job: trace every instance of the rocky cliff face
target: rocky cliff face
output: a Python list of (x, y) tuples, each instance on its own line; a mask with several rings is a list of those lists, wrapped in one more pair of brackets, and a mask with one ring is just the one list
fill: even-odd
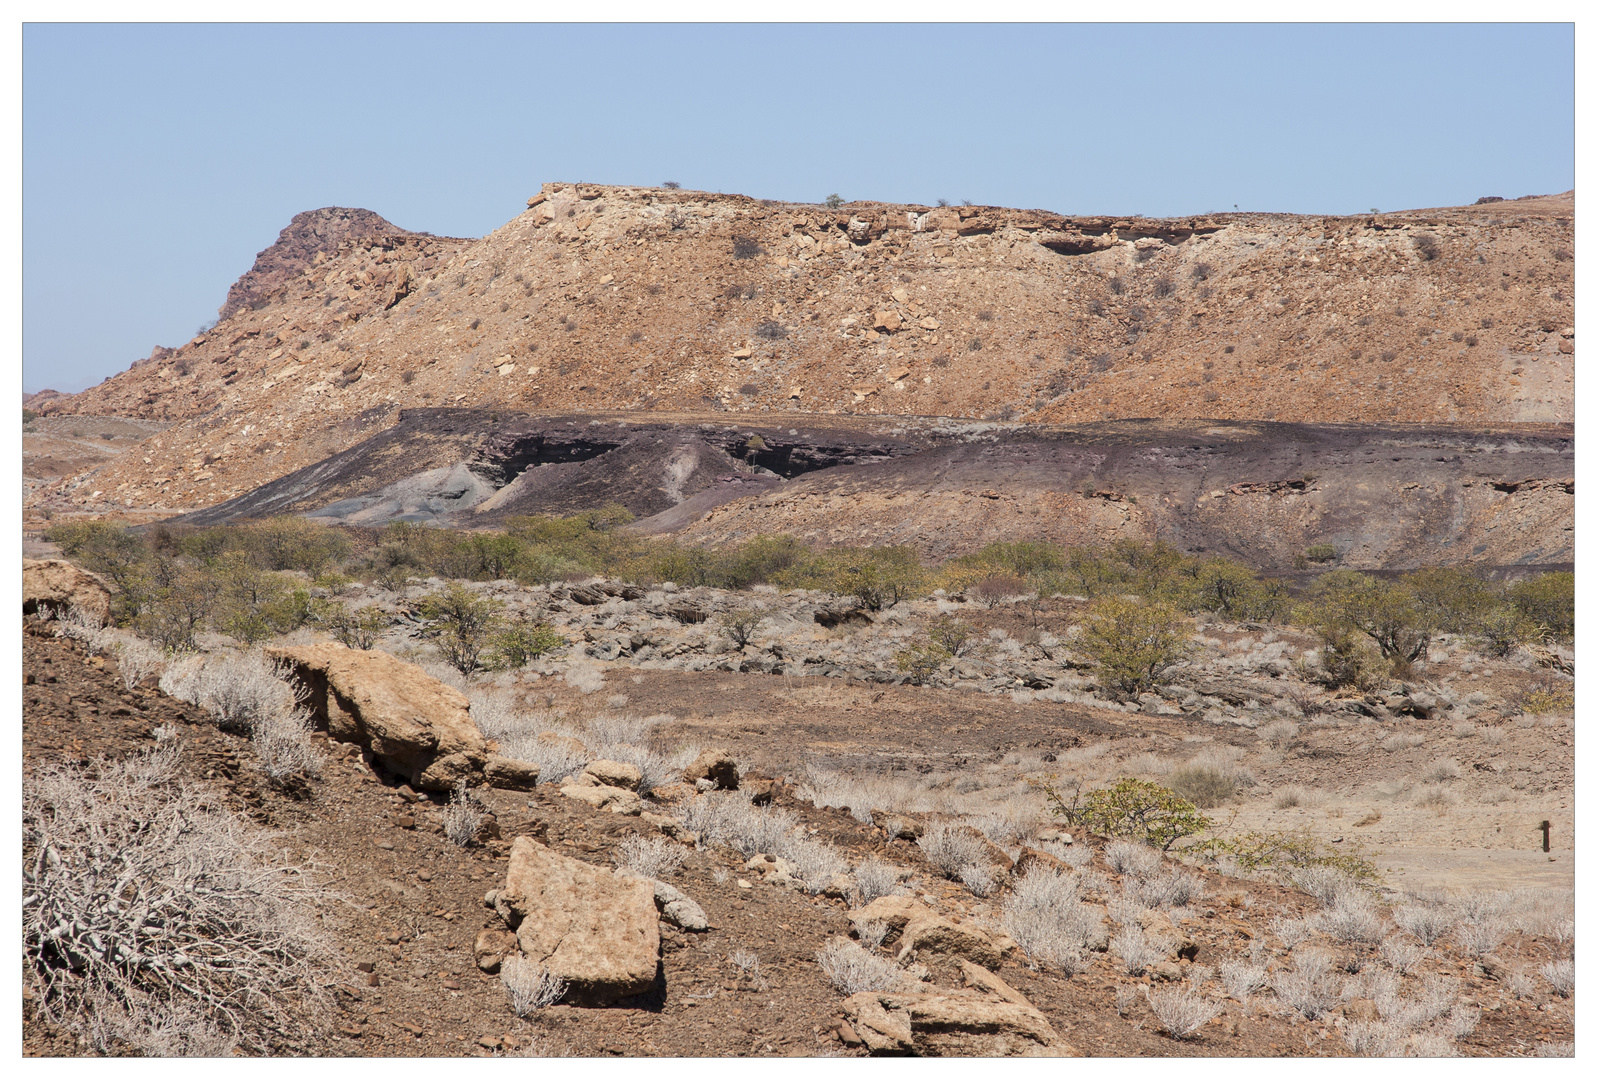
[(216, 504), (333, 454), (394, 424), (401, 406), (711, 412), (776, 423), (805, 414), (910, 415), (1059, 423), (1150, 417), (1361, 423), (1566, 421), (1572, 419), (1572, 194), (1480, 206), (1343, 218), (1241, 214), (1174, 220), (1087, 218), (993, 207), (937, 208), (855, 202), (835, 210), (695, 192), (548, 183), (517, 219), (475, 242), (404, 234), (352, 235), (309, 259), (285, 254), (220, 325), (164, 357), (42, 407), (44, 411), (132, 415), (177, 422), (138, 454), (38, 495), (64, 504), (188, 508)]
[(297, 214), (281, 232), (274, 244), (258, 253), (252, 268), (230, 287), (226, 301), (219, 311), (220, 321), (228, 320), (241, 309), (255, 305), (265, 306), (270, 303), (268, 296), (291, 279), (320, 266), (336, 253), (343, 241), (360, 237), (407, 236), (412, 234), (393, 225), (378, 214), (359, 208), (326, 207)]

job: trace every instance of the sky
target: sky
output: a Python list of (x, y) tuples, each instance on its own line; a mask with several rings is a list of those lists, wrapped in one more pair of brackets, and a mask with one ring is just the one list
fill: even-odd
[(298, 211), (333, 205), (369, 208), (406, 230), (479, 237), (515, 217), (543, 181), (658, 184), (812, 203), (828, 196), (931, 204), (939, 198), (1085, 214), (1178, 215), (1228, 209), (1335, 214), (1465, 204), (1479, 197), (1556, 193), (1574, 187), (1574, 31), (1568, 24), (1512, 25), (58, 25), (33, 23), (23, 28), (23, 389), (80, 390), (124, 369), (159, 345), (178, 346), (215, 315), (229, 287)]

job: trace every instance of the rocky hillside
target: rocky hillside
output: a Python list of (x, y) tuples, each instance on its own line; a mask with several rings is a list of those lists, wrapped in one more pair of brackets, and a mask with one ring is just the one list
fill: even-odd
[(1079, 218), (1032, 210), (853, 203), (834, 209), (663, 189), (548, 183), (518, 218), (478, 241), (361, 231), (381, 218), (341, 217), (351, 234), (321, 256), (298, 257), (311, 225), (286, 231), (281, 256), (259, 263), (224, 322), (185, 345), (82, 393), (41, 403), (41, 412), (126, 415), (177, 422), (142, 453), (39, 493), (44, 501), (186, 508), (213, 505), (342, 450), (394, 424), (401, 406), (443, 405), (540, 411), (597, 409), (917, 415), (1064, 423), (1151, 416), (1316, 422), (1507, 422), (1572, 420), (1573, 193), (1469, 207), (1344, 218), (1227, 213), (1191, 219)]
[(411, 235), (371, 211), (353, 208), (327, 207), (297, 214), (281, 232), (273, 245), (258, 253), (252, 268), (230, 287), (225, 303), (219, 312), (219, 320), (227, 320), (244, 307), (269, 305), (271, 295), (291, 280), (326, 263), (344, 240), (356, 238)]

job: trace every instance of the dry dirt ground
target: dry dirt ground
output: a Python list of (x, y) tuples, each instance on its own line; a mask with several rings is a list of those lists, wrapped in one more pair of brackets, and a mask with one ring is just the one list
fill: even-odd
[[(316, 860), (348, 903), (330, 918), (346, 962), (324, 1038), (280, 1052), (354, 1056), (625, 1055), (855, 1055), (839, 1033), (841, 999), (814, 961), (827, 938), (848, 932), (847, 904), (764, 883), (729, 849), (689, 850), (674, 883), (705, 908), (712, 928), (697, 935), (663, 927), (662, 982), (652, 994), (604, 1010), (554, 1006), (523, 1022), (510, 1013), (499, 979), (476, 971), (471, 946), (479, 929), (499, 924), (481, 898), (504, 874), (509, 839), (530, 834), (577, 858), (610, 866), (623, 836), (654, 831), (638, 819), (597, 812), (544, 786), (531, 793), (485, 791), (501, 838), (461, 849), (442, 836), (440, 807), (426, 798), (415, 804), (351, 748), (317, 738), (328, 764), (305, 796), (292, 799), (263, 781), (246, 740), (222, 733), (200, 712), (149, 687), (125, 690), (112, 659), (86, 658), (79, 643), (55, 637), (51, 623), (24, 623), (23, 764), (123, 755), (147, 748), (161, 723), (181, 727), (187, 767), (234, 810), (279, 831), (296, 854)], [(1258, 781), (1235, 805), (1239, 816), (1380, 840), (1388, 859), (1414, 841), (1438, 850), (1466, 835), (1506, 857), (1532, 847), (1527, 818), (1570, 805), (1571, 730), (1565, 722), (1523, 728), (1482, 715), (1500, 743), (1407, 718), (1401, 729), (1426, 741), (1392, 753), (1375, 745), (1391, 724), (1305, 724), (1298, 736), (1263, 745), (1259, 733), (1226, 725), (949, 690), (725, 672), (645, 671), (611, 663), (601, 686), (585, 694), (552, 675), (515, 689), (574, 720), (618, 709), (675, 714), (659, 736), (728, 746), (750, 772), (776, 776), (775, 801), (856, 862), (868, 854), (908, 869), (912, 891), (946, 916), (979, 920), (995, 915), (994, 904), (933, 873), (916, 845), (809, 798), (823, 773), (863, 779), (880, 797), (947, 811), (1020, 803), (1019, 777), (1046, 770), (1110, 776), (1125, 768), (1157, 775), (1163, 760), (1229, 747)], [(1090, 1056), (1344, 1055), (1353, 997), (1309, 1022), (1263, 990), (1245, 1002), (1224, 996), (1214, 977), (1225, 960), (1251, 957), (1281, 973), (1289, 968), (1288, 929), (1320, 906), (1310, 896), (1265, 881), (1230, 878), (1198, 866), (1205, 894), (1172, 914), (1199, 948), (1178, 974), (1224, 1007), (1190, 1042), (1163, 1036), (1138, 991), (1151, 977), (1131, 978), (1112, 953), (1094, 954), (1072, 978), (1006, 961), (1000, 974), (1034, 1003), (1073, 1048)], [(1573, 1040), (1573, 1001), (1552, 995), (1534, 972), (1567, 948), (1553, 939), (1509, 930), (1485, 968), (1445, 936), (1400, 984), (1406, 1000), (1426, 989), (1450, 997), (1467, 1033), (1450, 1045), (1467, 1055), (1517, 1055)], [(1445, 755), (1459, 759), (1460, 777), (1443, 782), (1455, 799), (1416, 811), (1401, 796), (1371, 794)], [(1383, 968), (1374, 944), (1345, 945), (1309, 932), (1310, 944), (1333, 951), (1348, 995)], [(72, 1034), (42, 1022), (24, 1005), (24, 1047), (30, 1056), (79, 1053)], [(1105, 863), (1101, 840), (1080, 836), (1092, 853), (1083, 866), (1104, 902), (1128, 885)], [(1452, 867), (1456, 884), (1489, 888), (1526, 882)], [(1304, 807), (1275, 812), (1273, 801), (1289, 784), (1303, 788)], [(1554, 831), (1556, 866), (1571, 861), (1567, 816)], [(1477, 808), (1488, 782), (1510, 787), (1503, 801)], [(728, 961), (738, 949), (758, 956), (754, 975)]]

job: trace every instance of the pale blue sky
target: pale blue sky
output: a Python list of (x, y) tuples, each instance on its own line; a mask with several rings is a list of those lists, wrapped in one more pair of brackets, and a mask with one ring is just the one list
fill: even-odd
[(1339, 213), (1462, 204), (1484, 195), (1546, 194), (1573, 187), (1573, 29), (1567, 25), (619, 26), (33, 26), (24, 29), (24, 386), (79, 390), (192, 333), (220, 307), (227, 288), (297, 211), (332, 205), (368, 207), (403, 228), (476, 237), (508, 221), (543, 180), (682, 186), (799, 201), (844, 198), (929, 203), (941, 198), (1081, 213), (1172, 215), (1222, 209)]

